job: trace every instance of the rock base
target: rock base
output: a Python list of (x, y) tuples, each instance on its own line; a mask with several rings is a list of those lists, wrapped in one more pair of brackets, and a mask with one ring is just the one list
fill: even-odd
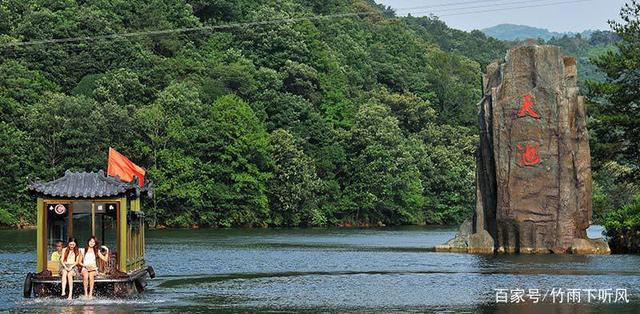
[(575, 238), (572, 242), (570, 249), (571, 254), (579, 254), (583, 255), (588, 254), (611, 254), (611, 251), (608, 244), (605, 240), (601, 238), (595, 239), (587, 239)]
[(480, 232), (470, 235), (469, 242), (468, 253), (483, 253), (488, 254), (494, 252), (494, 241), (490, 234), (485, 230), (481, 230)]
[(466, 239), (458, 235), (453, 239), (442, 245), (436, 245), (435, 252), (469, 253), (478, 254), (536, 254), (558, 254), (569, 253), (577, 255), (589, 255), (600, 254), (605, 255), (612, 254), (607, 242), (603, 238), (593, 239), (589, 239), (575, 238), (572, 243), (569, 249), (557, 252), (547, 248), (538, 248), (520, 247), (519, 249), (512, 247), (501, 247), (495, 248), (493, 240), (488, 232), (484, 230), (481, 232), (467, 236)]
[(469, 220), (465, 220), (460, 226), (456, 236), (445, 244), (436, 246), (435, 249), (436, 252), (468, 252), (469, 238), (472, 232), (472, 222)]

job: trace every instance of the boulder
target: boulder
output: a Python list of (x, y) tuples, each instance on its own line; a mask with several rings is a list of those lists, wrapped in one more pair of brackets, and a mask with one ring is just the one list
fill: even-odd
[(589, 239), (575, 238), (572, 242), (570, 248), (571, 254), (610, 254), (611, 252), (607, 242), (603, 239)]
[(494, 240), (492, 236), (485, 230), (470, 235), (468, 243), (468, 253), (494, 253)]
[(472, 224), (471, 220), (467, 219), (461, 224), (457, 233), (453, 239), (449, 240), (446, 244), (442, 245), (438, 245), (434, 248), (436, 252), (468, 252), (468, 246), (469, 236), (472, 232)]

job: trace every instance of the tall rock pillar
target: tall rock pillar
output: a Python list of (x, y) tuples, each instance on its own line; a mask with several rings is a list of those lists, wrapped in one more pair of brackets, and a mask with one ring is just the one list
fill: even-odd
[(561, 55), (558, 46), (527, 45), (510, 49), (504, 60), (489, 65), (483, 80), (483, 97), (479, 104), (480, 143), (477, 151), (476, 168), (476, 206), (472, 221), (462, 225), (457, 236), (444, 245), (435, 246), (437, 251), (447, 251), (479, 253), (553, 253), (610, 254), (607, 242), (601, 239), (587, 239), (586, 230), (591, 222), (592, 209), (591, 205), (592, 184), (589, 147), (584, 98), (578, 95), (576, 62), (574, 58)]
[[(570, 251), (577, 253), (608, 253), (605, 241), (587, 240), (586, 231), (591, 221), (591, 167), (585, 108), (583, 97), (578, 95), (576, 62), (573, 57), (562, 56), (557, 46), (528, 45), (511, 49), (503, 61), (489, 65), (483, 81), (484, 95), (479, 105), (480, 143), (477, 155), (476, 181), (477, 185), (477, 199), (471, 238), (476, 234), (484, 234), (492, 237), (494, 248), (499, 252), (542, 253), (564, 253)], [(492, 251), (492, 248), (474, 248), (474, 241), (469, 242), (469, 251)]]
[(455, 238), (443, 245), (436, 246), (436, 251), (483, 253), (550, 253), (607, 254), (611, 252), (607, 243), (602, 239), (588, 239), (586, 230), (591, 222), (591, 165), (584, 99), (578, 95), (576, 63), (575, 58), (562, 56), (558, 47), (530, 45), (510, 49), (503, 61), (490, 64), (483, 79), (484, 95), (479, 105), (480, 139), (476, 162), (476, 207), (472, 222), (463, 224)]

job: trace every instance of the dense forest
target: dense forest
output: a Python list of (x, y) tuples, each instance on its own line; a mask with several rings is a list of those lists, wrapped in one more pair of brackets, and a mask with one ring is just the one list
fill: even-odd
[[(503, 42), (475, 31), (469, 33), (451, 29), (435, 17), (395, 17), (393, 11), (367, 0), (272, 0), (268, 1), (178, 0), (11, 0), (0, 2), (0, 143), (0, 225), (28, 225), (34, 221), (33, 201), (25, 192), (26, 177), (35, 176), (47, 181), (61, 176), (66, 169), (90, 171), (105, 169), (108, 146), (114, 147), (147, 170), (147, 177), (155, 183), (155, 197), (146, 204), (147, 216), (153, 224), (172, 226), (290, 226), (432, 224), (455, 224), (470, 216), (474, 205), (474, 157), (477, 141), (476, 104), (481, 95), (481, 70), (492, 60), (499, 59), (514, 42)], [(549, 41), (589, 57), (617, 55), (618, 48), (610, 49), (612, 41), (594, 42), (590, 39), (567, 37)], [(601, 185), (601, 203), (616, 207), (610, 199), (622, 184), (617, 181)], [(46, 40), (136, 32), (136, 35), (54, 42)], [(176, 32), (148, 33), (148, 31), (208, 27), (216, 27)], [(594, 74), (596, 83), (606, 81), (604, 74)], [(43, 41), (30, 45), (15, 44), (28, 41)], [(619, 159), (613, 167), (626, 167)], [(604, 133), (593, 137), (605, 141)]]
[[(172, 226), (282, 226), (456, 223), (468, 216), (473, 205), (476, 103), (481, 90), (479, 62), (444, 50), (371, 2), (286, 0), (263, 1), (89, 0), (13, 0), (0, 3), (0, 71), (1, 137), (0, 218), (4, 224), (24, 224), (34, 221), (33, 201), (24, 193), (26, 176), (35, 175), (46, 181), (60, 176), (66, 169), (91, 171), (105, 168), (107, 147), (115, 148), (146, 169), (155, 186), (156, 197), (146, 207), (152, 222)], [(240, 22), (238, 26), (219, 29), (11, 47), (5, 43), (108, 34), (187, 28)], [(251, 25), (241, 23), (339, 14), (361, 13), (357, 15)]]

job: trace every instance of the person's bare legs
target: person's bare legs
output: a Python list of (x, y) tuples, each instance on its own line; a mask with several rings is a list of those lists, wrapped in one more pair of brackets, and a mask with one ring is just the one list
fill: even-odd
[(93, 298), (93, 294), (95, 279), (95, 271), (91, 271), (93, 272), (89, 272), (89, 297), (90, 299)]
[(69, 287), (68, 300), (72, 300), (73, 286), (73, 279), (74, 271), (69, 271), (67, 274), (68, 281)]
[(89, 272), (85, 269), (82, 270), (83, 281), (84, 293), (84, 297), (88, 297), (89, 295), (88, 290), (89, 292), (88, 286), (89, 288)]
[(65, 293), (67, 282), (67, 271), (68, 270), (64, 269), (62, 271), (62, 279), (61, 277), (62, 283), (62, 289), (61, 296), (65, 296), (66, 293)]

